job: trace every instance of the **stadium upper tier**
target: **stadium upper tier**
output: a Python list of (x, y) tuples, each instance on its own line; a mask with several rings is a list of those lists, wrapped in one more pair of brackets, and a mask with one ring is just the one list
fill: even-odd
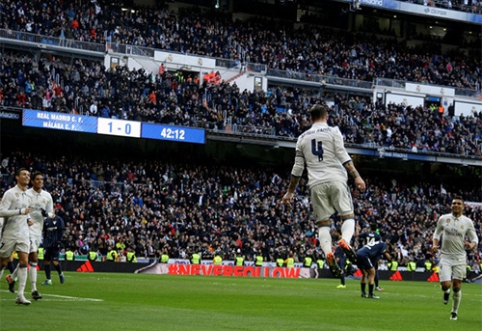
[[(461, 52), (443, 53), (439, 44), (445, 41), (425, 35), (422, 45), (410, 47), (406, 40), (400, 41), (395, 37), (379, 38), (370, 33), (355, 33), (307, 24), (294, 29), (294, 22), (278, 23), (254, 19), (230, 21), (230, 17), (221, 14), (215, 17), (195, 9), (180, 9), (178, 13), (166, 10), (138, 9), (134, 11), (122, 9), (122, 5), (71, 1), (54, 1), (47, 4), (41, 1), (28, 2), (8, 2), (0, 6), (0, 14), (3, 19), (3, 27), (14, 36), (16, 31), (31, 33), (34, 41), (39, 42), (38, 36), (61, 38), (61, 45), (71, 45), (75, 41), (109, 44), (121, 44), (145, 47), (240, 61), (265, 64), (270, 69), (275, 69), (333, 76), (371, 82), (376, 78), (391, 78), (424, 83), (475, 89), (481, 86), (480, 75), (481, 57), (466, 56)], [(480, 43), (466, 45), (480, 48)]]
[(203, 128), (211, 130), (263, 135), (275, 138), (295, 138), (310, 126), (308, 110), (312, 104), (326, 102), (327, 97), (333, 102), (330, 123), (339, 126), (347, 143), (373, 148), (399, 149), (415, 152), (438, 152), (461, 156), (481, 157), (482, 113), (475, 113), (464, 116), (446, 116), (426, 107), (414, 107), (392, 104), (386, 106), (369, 98), (335, 94), (322, 96), (310, 90), (274, 87), (266, 91), (240, 91), (236, 85), (223, 82), (216, 85), (205, 82), (200, 86), (192, 80), (168, 73), (152, 76), (141, 69), (131, 71), (124, 67), (105, 69), (101, 62), (76, 59), (72, 65), (50, 55), (37, 61), (17, 53), (9, 55), (4, 54), (1, 60), (0, 78), (3, 84), (0, 96), (2, 106), (26, 108), (111, 118)]
[[(105, 68), (102, 62), (76, 59), (74, 63), (48, 54), (37, 60), (17, 54), (3, 55), (1, 73), (3, 106), (39, 109), (95, 116), (202, 127), (209, 129), (293, 139), (309, 126), (307, 111), (310, 105), (319, 102), (333, 101), (332, 123), (340, 126), (348, 143), (375, 148), (396, 148), (408, 151), (431, 151), (456, 155), (481, 157), (482, 114), (477, 112), (459, 117), (443, 116), (425, 107), (416, 108), (399, 105), (385, 106), (367, 98), (353, 98), (346, 95), (321, 95), (297, 88), (272, 87), (267, 91), (244, 92), (229, 83), (196, 85), (194, 77), (183, 77), (166, 71), (163, 75), (142, 70), (129, 70), (125, 67)], [(272, 28), (258, 21), (227, 21), (223, 17), (211, 18), (194, 10), (184, 10), (179, 14), (163, 10), (157, 11), (141, 9), (127, 12), (117, 5), (103, 6), (96, 3), (52, 2), (48, 5), (36, 0), (27, 7), (21, 3), (8, 3), (0, 5), (4, 20), (3, 38), (19, 38), (36, 43), (63, 46), (74, 57), (80, 50), (97, 53), (105, 51), (105, 43), (124, 45), (130, 44), (142, 51), (157, 48), (251, 63), (263, 63), (273, 72), (287, 73), (296, 79), (300, 74), (312, 76), (318, 75), (371, 83), (376, 77), (465, 88), (476, 93), (481, 87), (481, 57), (465, 57), (462, 53), (443, 54), (430, 48), (434, 43), (412, 48), (394, 38), (379, 38), (371, 34), (355, 33), (314, 26), (297, 30)]]

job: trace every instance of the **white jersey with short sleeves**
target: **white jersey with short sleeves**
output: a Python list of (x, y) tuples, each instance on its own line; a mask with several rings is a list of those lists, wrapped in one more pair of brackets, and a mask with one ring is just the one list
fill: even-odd
[(438, 220), (436, 229), (432, 238), (438, 239), (442, 238), (440, 253), (441, 251), (441, 257), (449, 259), (454, 262), (466, 264), (466, 254), (464, 242), (465, 237), (468, 237), (471, 242), (478, 242), (478, 238), (475, 231), (473, 223), (471, 219), (463, 215), (457, 218), (452, 214), (444, 214)]
[(41, 209), (45, 209), (47, 213), (53, 213), (53, 200), (50, 193), (46, 192), (45, 190), (41, 190), (40, 193), (35, 191), (32, 187), (26, 191), (32, 196), (32, 201), (30, 207), (31, 208), (30, 217), (35, 223), (29, 227), (30, 234), (30, 238), (34, 238), (40, 240), (42, 235), (43, 225), (45, 217), (41, 213)]
[(4, 217), (3, 234), (2, 238), (5, 239), (23, 241), (29, 238), (29, 232), (27, 220), (27, 215), (19, 215), (19, 210), (29, 207), (31, 202), (31, 197), (27, 192), (22, 190), (17, 186), (5, 191), (0, 207), (0, 217)]
[(298, 139), (296, 146), (296, 151), (295, 162), (291, 174), (300, 178), (306, 166), (308, 174), (308, 183), (310, 187), (324, 182), (335, 181), (341, 181), (346, 182), (348, 178), (347, 172), (343, 165), (351, 160), (344, 146), (343, 138), (338, 127), (334, 127), (328, 126), (326, 122), (317, 122), (308, 130), (303, 133)]

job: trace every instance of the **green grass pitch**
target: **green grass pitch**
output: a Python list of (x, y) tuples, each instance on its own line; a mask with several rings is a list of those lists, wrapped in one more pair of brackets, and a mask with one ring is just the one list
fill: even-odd
[[(292, 279), (216, 277), (67, 272), (65, 284), (60, 285), (55, 275), (53, 286), (40, 285), (42, 278), (39, 274), (39, 290), (44, 298), (27, 306), (19, 306), (14, 303), (15, 295), (9, 292), (4, 281), (0, 283), (0, 331), (65, 330), (69, 331), (126, 330), (134, 331), (165, 330), (179, 331), (226, 330), (267, 331), (326, 330), (386, 331), (409, 330), (437, 331), (446, 330), (482, 331), (482, 285), (463, 283), (463, 295), (458, 321), (450, 321), (451, 302), (447, 305), (442, 304), (442, 293), (438, 283), (404, 281), (400, 282), (382, 281), (385, 292), (378, 292), (380, 300), (360, 298), (359, 280), (347, 280), (347, 289), (336, 289), (339, 281), (335, 279)], [(27, 298), (30, 298), (30, 284), (27, 284)]]

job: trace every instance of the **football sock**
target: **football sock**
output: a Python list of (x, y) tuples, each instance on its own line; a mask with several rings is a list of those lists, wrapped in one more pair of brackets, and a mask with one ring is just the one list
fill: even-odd
[(23, 296), (27, 280), (27, 266), (25, 265), (26, 266), (19, 265), (18, 272), (17, 270), (18, 280), (18, 294), (19, 296)]
[(457, 313), (459, 308), (462, 296), (462, 292), (459, 288), (459, 290), (454, 290), (453, 296), (452, 311), (453, 312)]
[(11, 274), (12, 279), (13, 279), (17, 278), (18, 268), (19, 270), (19, 266), (17, 263), (17, 266)]
[(7, 265), (8, 269), (9, 269), (11, 274), (14, 272), (15, 268), (15, 266), (13, 262), (11, 261), (9, 261)]
[(62, 272), (60, 264), (55, 265), (54, 263), (54, 266), (59, 275), (62, 273)]
[(343, 239), (350, 245), (351, 240), (353, 236), (355, 229), (355, 222), (353, 218), (348, 218), (350, 219), (345, 219), (343, 223), (341, 228), (342, 238)]
[(374, 284), (369, 284), (369, 294), (372, 295), (373, 295), (374, 288)]
[(36, 285), (37, 281), (37, 263), (30, 263), (29, 275), (31, 284), (31, 290), (33, 291), (37, 291)]
[(327, 226), (321, 226), (318, 231), (320, 246), (326, 257), (329, 252), (332, 252), (332, 240), (330, 230), (331, 229)]
[(51, 279), (51, 268), (49, 263), (48, 265), (46, 265), (44, 266), (45, 270), (46, 279), (48, 280)]
[(360, 286), (361, 284), (361, 289), (362, 293), (366, 293), (366, 283), (361, 283)]
[(4, 269), (3, 267), (0, 271), (0, 280), (1, 280), (3, 276)]

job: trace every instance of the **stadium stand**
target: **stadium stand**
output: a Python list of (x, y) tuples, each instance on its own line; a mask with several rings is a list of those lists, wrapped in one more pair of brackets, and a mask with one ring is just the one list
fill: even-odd
[(127, 44), (218, 58), (239, 59), (246, 62), (267, 64), (268, 68), (310, 74), (322, 74), (371, 82), (375, 78), (389, 78), (449, 86), (455, 86), (474, 89), (481, 86), (480, 76), (477, 71), (480, 66), (480, 57), (464, 57), (462, 52), (455, 50), (443, 53), (439, 41), (431, 37), (432, 41), (412, 47), (392, 36), (388, 38), (379, 38), (370, 27), (372, 33), (356, 33), (309, 25), (294, 30), (292, 22), (284, 23), (264, 22), (260, 19), (231, 22), (228, 15), (205, 13), (198, 10), (180, 8), (178, 14), (166, 9), (137, 8), (133, 11), (123, 8), (121, 4), (73, 1), (55, 1), (48, 6), (39, 0), (33, 2), (33, 10), (26, 10), (27, 2), (0, 6), (0, 14), (4, 19), (4, 29), (40, 35), (59, 37), (66, 42), (70, 40), (107, 44), (114, 48), (119, 44)]
[[(2, 154), (2, 177), (0, 181), (2, 191), (10, 187), (14, 178), (14, 168), (23, 167), (44, 172), (46, 188), (53, 196), (58, 213), (67, 223), (64, 246), (79, 255), (86, 255), (92, 248), (105, 256), (108, 246), (119, 247), (122, 254), (127, 247), (133, 249), (138, 257), (153, 258), (166, 248), (172, 258), (184, 258), (197, 250), (208, 260), (215, 251), (219, 251), (229, 260), (239, 247), (250, 261), (260, 252), (270, 261), (274, 262), (278, 256), (292, 253), (298, 263), (307, 250), (316, 249), (315, 226), (308, 201), (309, 194), (305, 184), (298, 192), (294, 208), (290, 213), (280, 202), (288, 183), (289, 173), (277, 173), (272, 169), (225, 165), (179, 164), (158, 160), (137, 161), (126, 159), (100, 161), (92, 157), (80, 155), (65, 156), (58, 160), (52, 161), (44, 157), (15, 151), (10, 154)], [(376, 221), (384, 238), (400, 251), (400, 264), (404, 265), (409, 255), (421, 260), (432, 259), (430, 251), (430, 238), (438, 216), (448, 211), (453, 193), (431, 183), (411, 183), (407, 181), (389, 181), (385, 179), (378, 182), (375, 178), (364, 193), (353, 191), (357, 222), (361, 229)], [(473, 219), (480, 237), (482, 226), (482, 207), (470, 207), (465, 214)], [(475, 188), (462, 193), (467, 202), (480, 199), (480, 190)], [(470, 256), (471, 261), (482, 257), (482, 244), (477, 251)], [(334, 217), (334, 226), (340, 221)]]
[[(166, 72), (164, 77), (156, 77), (154, 81), (142, 69), (129, 71), (125, 66), (117, 70), (107, 69), (99, 62), (77, 59), (73, 65), (68, 65), (60, 58), (48, 56), (35, 63), (27, 56), (12, 52), (1, 59), (3, 69), (0, 74), (2, 95), (0, 104), (7, 107), (29, 108), (102, 117), (107, 117), (224, 130), (228, 123), (235, 131), (295, 138), (308, 126), (307, 102), (313, 103), (324, 102), (324, 98), (299, 89), (292, 91), (281, 87), (273, 88), (268, 91), (240, 92), (235, 84), (231, 85), (226, 83), (197, 85), (194, 81), (179, 82), (179, 78)], [(440, 114), (426, 107), (413, 107), (392, 104), (387, 107), (363, 97), (335, 95), (325, 96), (334, 99), (334, 110), (331, 117), (332, 124), (338, 125), (345, 137), (347, 143), (369, 147), (381, 147), (424, 152), (428, 151), (478, 157), (482, 156), (482, 116), (480, 112), (458, 117)]]
[[(138, 160), (99, 161), (84, 155), (69, 155), (63, 159), (52, 161), (42, 156), (11, 150), (2, 152), (1, 187), (5, 191), (12, 183), (14, 169), (23, 166), (46, 173), (46, 187), (53, 195), (60, 214), (68, 223), (64, 247), (84, 256), (92, 247), (104, 256), (109, 246), (130, 247), (139, 257), (156, 258), (163, 249), (168, 249), (170, 256), (183, 258), (195, 251), (201, 251), (204, 258), (210, 258), (216, 250), (231, 258), (237, 248), (242, 248), (249, 260), (259, 251), (270, 261), (275, 261), (277, 257), (292, 254), (298, 262), (308, 250), (316, 247), (315, 229), (305, 190), (300, 190), (292, 214), (277, 201), (286, 188), (288, 173), (279, 174), (260, 168), (179, 163), (174, 164), (165, 160)], [(224, 82), (197, 84), (171, 72), (154, 73), (122, 67), (107, 68), (99, 61), (45, 54), (38, 58), (8, 50), (0, 59), (0, 104), (4, 107), (34, 108), (50, 111), (224, 130), (227, 125), (242, 133), (261, 134), (294, 139), (309, 126), (307, 111), (309, 104), (333, 101), (331, 123), (340, 127), (347, 144), (478, 157), (482, 155), (482, 112), (458, 116), (442, 115), (426, 107), (414, 107), (398, 104), (383, 105), (367, 97), (337, 93), (318, 94), (302, 88), (271, 87), (266, 91), (240, 91), (236, 85)], [(360, 32), (355, 34), (324, 27), (297, 29), (276, 25), (274, 29), (258, 20), (231, 21), (221, 15), (215, 18), (196, 9), (184, 9), (176, 13), (165, 9), (125, 11), (121, 5), (74, 1), (52, 1), (48, 3), (38, 0), (30, 2), (7, 2), (0, 4), (2, 27), (11, 33), (24, 32), (43, 37), (56, 36), (67, 47), (76, 41), (111, 45), (129, 44), (218, 58), (239, 59), (249, 62), (266, 64), (270, 69), (311, 75), (320, 74), (369, 82), (378, 77), (481, 90), (481, 57), (467, 58), (456, 52), (445, 52), (429, 43), (423, 47), (410, 47), (393, 36), (388, 38)], [(353, 191), (360, 227), (377, 220), (385, 239), (400, 250), (400, 264), (411, 255), (421, 260), (433, 258), (429, 252), (431, 231), (438, 215), (447, 212), (450, 199), (456, 188), (444, 192), (437, 184), (400, 182), (391, 185), (373, 178), (364, 194)], [(466, 214), (474, 220), (481, 237), (482, 208), (471, 207)], [(480, 5), (467, 6), (452, 0), (452, 9), (480, 13)], [(480, 187), (462, 193), (467, 201), (480, 201)], [(448, 6), (448, 2), (434, 1), (427, 6)], [(482, 257), (481, 244), (470, 260)]]

